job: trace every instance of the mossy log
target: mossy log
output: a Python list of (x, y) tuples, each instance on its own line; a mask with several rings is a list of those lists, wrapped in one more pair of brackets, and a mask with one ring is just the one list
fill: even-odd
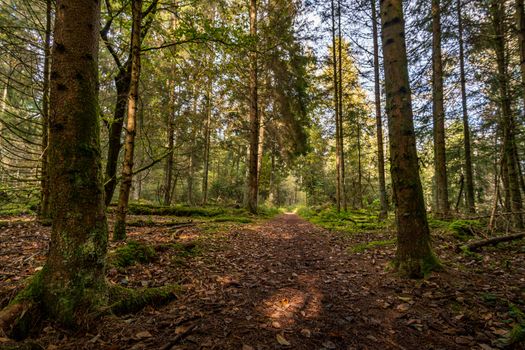
[(475, 251), (485, 246), (498, 244), (498, 243), (511, 241), (523, 238), (525, 237), (525, 233), (519, 233), (515, 234), (509, 235), (504, 236), (494, 237), (488, 239), (476, 241), (474, 242), (459, 246), (457, 251), (466, 250)]

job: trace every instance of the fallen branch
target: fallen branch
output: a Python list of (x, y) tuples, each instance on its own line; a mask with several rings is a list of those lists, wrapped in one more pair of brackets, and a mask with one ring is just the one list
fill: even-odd
[(525, 237), (525, 233), (517, 233), (519, 234), (515, 234), (504, 236), (495, 237), (483, 240), (477, 241), (467, 244), (463, 245), (459, 247), (462, 251), (466, 249), (471, 251), (475, 251), (485, 246), (498, 244), (499, 243), (504, 242), (511, 241), (523, 238)]

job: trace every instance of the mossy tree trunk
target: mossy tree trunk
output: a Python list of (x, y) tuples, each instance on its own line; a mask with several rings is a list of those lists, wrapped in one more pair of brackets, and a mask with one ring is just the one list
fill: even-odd
[(382, 27), (382, 41), (384, 60), (386, 100), (386, 110), (388, 117), (391, 163), (391, 172), (393, 187), (394, 202), (396, 207), (397, 241), (397, 248), (395, 264), (401, 275), (409, 277), (420, 277), (432, 267), (435, 261), (431, 250), (430, 237), (417, 159), (411, 99), (411, 93), (409, 85), (402, 0), (383, 0), (380, 4), (380, 12)]
[(250, 72), (249, 76), (250, 104), (249, 120), (250, 124), (249, 147), (248, 172), (247, 187), (248, 187), (247, 196), (247, 209), (252, 213), (257, 213), (258, 201), (258, 158), (260, 122), (258, 104), (258, 57), (256, 44), (258, 31), (257, 30), (257, 0), (250, 0), (250, 36), (254, 42), (250, 54)]
[(372, 27), (373, 31), (374, 59), (374, 75), (375, 97), (376, 129), (377, 142), (378, 166), (379, 191), (380, 199), (380, 213), (379, 215), (380, 219), (385, 219), (388, 215), (388, 203), (386, 189), (384, 152), (383, 139), (383, 129), (381, 109), (380, 73), (379, 54), (378, 32), (377, 23), (376, 0), (371, 0)]
[(49, 178), (50, 182), (52, 226), (51, 241), (46, 263), (41, 276), (42, 307), (47, 315), (67, 325), (75, 323), (79, 316), (106, 301), (105, 267), (107, 244), (107, 228), (101, 172), (101, 165), (98, 110), (98, 42), (100, 14), (100, 3), (96, 1), (70, 0), (57, 0), (57, 11), (55, 24), (50, 81)]
[(133, 19), (131, 39), (131, 77), (130, 90), (128, 100), (128, 116), (126, 126), (125, 149), (123, 166), (122, 171), (122, 179), (120, 188), (118, 206), (113, 236), (114, 240), (124, 240), (126, 237), (126, 216), (127, 212), (133, 173), (134, 149), (136, 129), (136, 119), (138, 107), (139, 86), (141, 63), (140, 54), (141, 44), (142, 0), (132, 0), (132, 13)]
[(448, 187), (446, 161), (445, 132), (445, 115), (444, 104), (443, 81), (443, 67), (441, 49), (441, 9), (440, 0), (432, 0), (431, 13), (432, 11), (432, 31), (433, 35), (432, 46), (432, 65), (433, 77), (432, 81), (433, 123), (434, 149), (434, 162), (436, 194), (436, 203), (437, 205), (436, 212), (439, 217), (448, 217), (450, 208), (448, 194)]

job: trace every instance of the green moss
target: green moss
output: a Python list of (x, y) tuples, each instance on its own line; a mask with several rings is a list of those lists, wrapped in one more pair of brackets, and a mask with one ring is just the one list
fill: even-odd
[(113, 286), (109, 288), (110, 304), (109, 309), (114, 313), (118, 315), (135, 312), (138, 311), (147, 305), (162, 305), (174, 299), (182, 292), (182, 288), (178, 285), (170, 285), (157, 288), (150, 288), (137, 290), (126, 288), (119, 286)]
[(449, 224), (448, 229), (452, 233), (455, 238), (462, 240), (467, 240), (473, 236), (483, 228), (482, 224), (477, 220), (455, 220)]
[(20, 303), (25, 301), (34, 302), (38, 302), (42, 294), (43, 286), (43, 271), (39, 271), (27, 279), (27, 284), (25, 288), (12, 300), (10, 304), (15, 304)]
[(118, 219), (115, 223), (114, 227), (113, 238), (114, 241), (122, 241), (126, 239), (126, 225), (125, 221), (119, 220)]
[(400, 275), (402, 277), (418, 279), (427, 277), (431, 272), (440, 271), (444, 268), (436, 256), (431, 252), (427, 257), (416, 259), (417, 258), (408, 259), (401, 261), (398, 259), (394, 260), (395, 269)]
[(364, 210), (353, 210), (337, 212), (334, 208), (309, 208), (301, 207), (297, 209), (298, 215), (315, 224), (324, 228), (337, 231), (352, 233), (374, 231), (386, 228), (391, 223), (387, 220), (380, 220), (377, 213)]
[(146, 263), (150, 262), (155, 259), (157, 255), (153, 247), (144, 244), (137, 241), (130, 241), (125, 245), (116, 249), (114, 253), (110, 255), (109, 259), (112, 264), (118, 267), (126, 267), (132, 265), (136, 263)]
[(351, 247), (351, 251), (354, 253), (359, 253), (363, 252), (367, 250), (394, 244), (396, 243), (396, 239), (392, 239), (388, 240), (381, 240), (373, 241), (365, 243), (361, 243)]

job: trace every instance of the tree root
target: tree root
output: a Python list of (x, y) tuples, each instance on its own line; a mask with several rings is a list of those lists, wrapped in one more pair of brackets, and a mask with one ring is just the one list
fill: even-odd
[(179, 295), (182, 290), (180, 286), (174, 285), (172, 286), (168, 286), (156, 288), (149, 288), (140, 290), (136, 290), (117, 286), (109, 286), (109, 294), (110, 300), (109, 311), (114, 314), (119, 315), (136, 312), (149, 305), (163, 305), (175, 299)]

